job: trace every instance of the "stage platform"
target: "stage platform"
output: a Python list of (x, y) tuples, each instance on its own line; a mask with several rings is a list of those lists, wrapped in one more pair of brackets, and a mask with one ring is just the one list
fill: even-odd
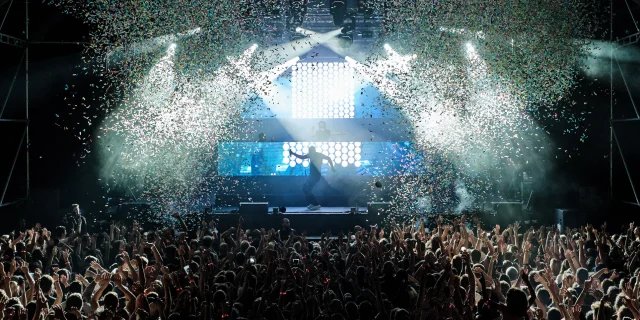
[[(379, 223), (382, 217), (380, 216), (374, 216), (367, 213), (367, 207), (359, 207), (358, 214), (350, 214), (351, 207), (323, 207), (319, 210), (312, 211), (304, 207), (287, 207), (286, 213), (273, 214), (273, 207), (269, 207), (269, 212), (264, 214), (241, 214), (245, 221), (243, 229), (272, 228), (277, 230), (280, 226), (281, 220), (285, 218), (289, 219), (292, 227), (299, 233), (304, 232), (311, 236), (318, 236), (323, 233), (330, 232), (335, 235), (342, 231), (346, 234), (354, 229), (356, 225), (368, 227)], [(237, 225), (240, 216), (239, 207), (226, 207), (222, 208), (214, 208), (212, 212), (220, 227), (225, 228)]]
[[(318, 210), (310, 210), (305, 207), (287, 207), (285, 213), (280, 212), (279, 214), (288, 215), (313, 214), (331, 215), (350, 214), (351, 207), (323, 207)], [(225, 208), (217, 208), (213, 210), (214, 214), (239, 214), (239, 207), (227, 207)], [(359, 207), (357, 211), (359, 215), (360, 214), (367, 215), (367, 207)], [(273, 215), (273, 209), (276, 207), (269, 207), (269, 215)]]

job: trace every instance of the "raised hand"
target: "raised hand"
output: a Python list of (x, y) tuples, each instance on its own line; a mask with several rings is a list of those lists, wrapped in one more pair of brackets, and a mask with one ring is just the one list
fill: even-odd
[(566, 250), (565, 253), (566, 258), (570, 258), (569, 259), (572, 257), (573, 253), (571, 250)]
[(36, 300), (36, 306), (41, 309), (47, 308), (48, 307), (47, 303), (47, 299), (41, 290), (39, 290), (38, 296)]
[(29, 272), (29, 267), (26, 261), (23, 260), (20, 264), (20, 266), (19, 266), (24, 275), (27, 275)]
[(76, 280), (81, 282), (84, 283), (85, 283), (86, 279), (80, 274), (76, 274), (75, 277)]
[(76, 319), (82, 319), (82, 316), (80, 312), (77, 308), (78, 307), (71, 307), (70, 309), (70, 313), (74, 314), (76, 317)]
[(18, 270), (17, 261), (14, 259), (12, 259), (10, 263), (10, 273), (8, 274), (12, 275), (16, 273), (15, 272)]
[(147, 297), (142, 294), (141, 294), (136, 298), (135, 305), (136, 309), (139, 309), (148, 310), (148, 302), (146, 298)]
[(65, 319), (64, 312), (64, 311), (61, 305), (59, 304), (57, 304), (52, 306), (52, 310), (54, 311), (55, 317), (55, 318), (60, 319)]
[(546, 279), (542, 276), (541, 277), (540, 273), (536, 273), (535, 275), (534, 273), (534, 280), (538, 283), (542, 284), (546, 286), (547, 284), (547, 283)]
[(609, 279), (612, 280), (614, 280), (618, 278), (619, 277), (619, 273), (618, 275), (617, 271), (614, 270)]
[(120, 274), (116, 273), (111, 278), (116, 285), (119, 286), (122, 284), (122, 276)]
[(6, 294), (2, 294), (1, 296), (0, 294), (0, 308), (3, 310), (9, 299), (9, 298)]
[[(101, 265), (96, 261), (91, 261), (90, 265), (94, 270), (99, 271), (103, 269)], [(125, 254), (126, 252), (127, 251), (123, 252), (123, 258)]]
[(574, 304), (576, 305), (573, 305), (572, 310), (574, 318), (575, 319), (580, 319), (581, 312), (582, 310), (582, 306), (578, 304)]
[(62, 252), (62, 256), (64, 261), (69, 261), (70, 253), (70, 252), (68, 248), (63, 251)]
[(139, 281), (135, 281), (131, 287), (131, 289), (133, 294), (136, 295), (143, 293), (144, 290), (142, 286)]
[(27, 320), (28, 316), (27, 309), (25, 308), (20, 308), (18, 315), (18, 319), (21, 320)]
[(111, 278), (111, 274), (107, 273), (105, 273), (99, 276), (98, 275), (99, 283), (101, 286), (105, 286), (110, 282)]

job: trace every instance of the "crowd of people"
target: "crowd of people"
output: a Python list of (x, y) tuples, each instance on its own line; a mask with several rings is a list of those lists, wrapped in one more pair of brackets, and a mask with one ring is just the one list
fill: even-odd
[(565, 319), (570, 320), (639, 319), (640, 229), (631, 224), (621, 233), (609, 233), (606, 226), (559, 230), (547, 227), (493, 226), (487, 231), (478, 220), (469, 221), (464, 217), (447, 222), (438, 217), (436, 229), (426, 229), (422, 219), (407, 225), (392, 222), (384, 227), (354, 227), (336, 234), (323, 234), (316, 242), (294, 230), (286, 217), (278, 229), (244, 230), (241, 216), (236, 227), (218, 231), (214, 222), (202, 221), (198, 228), (190, 230), (176, 213), (177, 226), (145, 231), (138, 223), (114, 223), (103, 233), (90, 233), (78, 206), (74, 206), (61, 225), (49, 230), (38, 224), (26, 230), (17, 230), (0, 238), (4, 268), (0, 268), (0, 316), (7, 319), (217, 319), (331, 320), (488, 319)]

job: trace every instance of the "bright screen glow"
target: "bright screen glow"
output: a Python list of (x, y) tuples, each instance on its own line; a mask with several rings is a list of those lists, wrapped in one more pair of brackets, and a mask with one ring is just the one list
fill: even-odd
[(304, 176), (309, 174), (309, 161), (298, 159), (289, 155), (289, 149), (299, 154), (306, 154), (311, 146), (315, 146), (318, 151), (328, 156), (334, 161), (337, 172), (331, 173), (327, 164), (323, 165), (321, 169), (323, 174), (338, 175), (364, 176), (383, 175), (388, 176), (424, 173), (424, 167), (420, 164), (424, 159), (414, 150), (412, 143), (407, 142), (279, 142), (221, 142), (218, 146), (218, 174), (222, 176)]
[(292, 118), (353, 118), (355, 115), (355, 105), (353, 92), (354, 88), (354, 70), (350, 63), (344, 62), (298, 62), (292, 69)]

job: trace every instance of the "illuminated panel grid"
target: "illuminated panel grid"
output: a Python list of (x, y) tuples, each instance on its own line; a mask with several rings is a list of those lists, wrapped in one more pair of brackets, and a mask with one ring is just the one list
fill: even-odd
[(354, 93), (354, 70), (350, 63), (346, 62), (298, 62), (292, 69), (292, 118), (353, 118), (355, 114)]
[[(335, 165), (340, 165), (344, 167), (352, 166), (359, 167), (361, 166), (361, 142), (285, 142), (283, 145), (283, 158), (282, 163), (287, 164), (291, 167), (301, 164), (305, 167), (309, 167), (309, 161), (298, 159), (294, 156), (289, 156), (289, 149), (300, 155), (308, 153), (310, 146), (316, 146), (316, 151), (327, 155), (333, 160)], [(324, 163), (328, 163), (325, 159)]]

